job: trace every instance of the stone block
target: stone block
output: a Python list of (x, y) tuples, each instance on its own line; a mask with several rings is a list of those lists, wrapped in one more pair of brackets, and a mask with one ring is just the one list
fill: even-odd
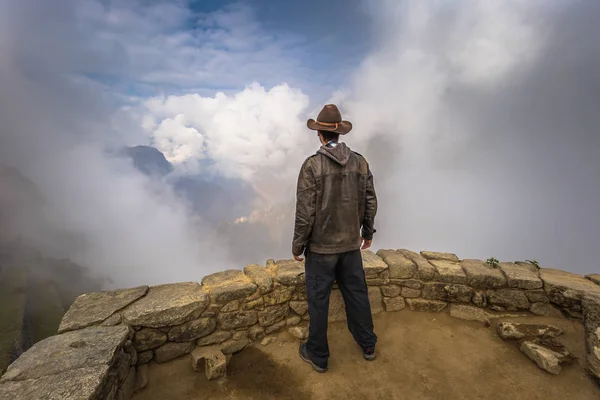
[(533, 303), (549, 303), (550, 301), (547, 295), (543, 289), (539, 289), (535, 290), (528, 290), (524, 291), (525, 294), (529, 301)]
[[(110, 318), (116, 312), (122, 309), (145, 295), (148, 291), (148, 286), (142, 286), (134, 288), (97, 292), (79, 295), (62, 319), (57, 333), (63, 333), (68, 331), (81, 329), (90, 326), (98, 324)], [(116, 325), (120, 319), (120, 315), (116, 315), (116, 323), (110, 323), (110, 325)]]
[(466, 275), (468, 285), (474, 288), (483, 289), (501, 288), (507, 286), (507, 281), (501, 270), (493, 268), (483, 261), (479, 260), (467, 259), (460, 262), (461, 265)]
[(401, 288), (395, 285), (391, 285), (389, 286), (385, 286), (381, 287), (381, 289), (383, 296), (388, 297), (395, 297), (399, 296), (401, 292)]
[(142, 330), (136, 331), (134, 335), (133, 344), (136, 350), (141, 352), (142, 351), (150, 350), (158, 347), (167, 342), (167, 335), (159, 330), (152, 328), (143, 328)]
[(293, 326), (299, 324), (301, 321), (302, 320), (300, 316), (296, 315), (295, 315), (288, 317), (286, 320), (286, 326)]
[(221, 352), (226, 355), (229, 354), (234, 354), (240, 351), (246, 347), (249, 343), (248, 338), (242, 338), (238, 340), (229, 340), (221, 343), (220, 348)]
[(218, 317), (218, 325), (220, 329), (225, 330), (236, 329), (250, 326), (256, 323), (258, 319), (258, 314), (256, 310), (250, 310), (246, 311), (241, 311), (230, 313), (220, 313)]
[(258, 265), (252, 264), (254, 265), (249, 265), (244, 268), (244, 273), (250, 278), (253, 283), (257, 285), (260, 294), (265, 294), (269, 292), (273, 289), (273, 278), (270, 272), (264, 267)]
[(233, 312), (239, 310), (240, 306), (240, 300), (232, 300), (220, 309), (220, 312)]
[(209, 291), (212, 303), (224, 304), (237, 299), (242, 299), (251, 295), (257, 291), (257, 285), (247, 276), (240, 270), (235, 270), (231, 269), (206, 276), (202, 279), (202, 287)]
[(372, 314), (377, 314), (383, 311), (383, 302), (382, 304), (383, 297), (381, 291), (379, 287), (368, 287), (368, 295), (370, 303)]
[(290, 310), (287, 304), (283, 304), (267, 307), (263, 310), (258, 312), (258, 321), (260, 325), (264, 327), (269, 326), (273, 324), (286, 318)]
[(213, 318), (200, 318), (172, 328), (171, 328), (168, 335), (169, 340), (175, 342), (190, 342), (206, 336), (214, 332), (217, 326), (217, 321)]
[(384, 307), (386, 312), (397, 311), (401, 310), (405, 308), (405, 300), (401, 297), (386, 297), (383, 299)]
[(167, 343), (155, 350), (155, 356), (154, 358), (157, 363), (162, 363), (170, 361), (189, 353), (193, 350), (195, 346), (195, 342), (187, 342), (181, 343), (167, 342)]
[(276, 262), (272, 268), (275, 274), (275, 280), (280, 283), (284, 285), (292, 286), (303, 285), (305, 282), (305, 275), (304, 262), (300, 262), (293, 260), (280, 260)]
[(279, 331), (285, 328), (286, 326), (286, 322), (287, 321), (283, 320), (266, 327), (265, 328), (265, 332), (267, 335), (273, 332)]
[(406, 299), (406, 302), (411, 310), (411, 311), (428, 312), (439, 312), (443, 310), (447, 306), (446, 302), (436, 300), (416, 299), (412, 299), (408, 298), (410, 299)]
[(415, 252), (405, 249), (401, 249), (397, 252), (403, 255), (410, 260), (414, 262), (417, 267), (418, 273), (418, 278), (422, 280), (429, 281), (433, 280), (435, 278), (436, 272), (435, 268), (421, 255)]
[(286, 286), (280, 285), (276, 287), (271, 291), (263, 296), (264, 304), (266, 306), (281, 304), (286, 302), (290, 300), (294, 291), (294, 286)]
[(544, 284), (544, 288), (551, 302), (576, 312), (581, 311), (581, 304), (582, 298), (586, 295), (600, 295), (600, 287), (589, 280), (580, 275), (554, 269), (548, 269), (544, 268), (540, 270), (540, 276)]
[(508, 311), (527, 310), (530, 308), (529, 301), (523, 291), (518, 289), (497, 289), (499, 290), (488, 291), (488, 303), (493, 306), (498, 306)]
[(117, 360), (117, 356), (123, 354), (122, 348), (129, 337), (129, 328), (125, 326), (116, 326), (114, 327), (90, 327), (46, 338), (36, 343), (12, 363), (1, 378), (0, 382), (19, 380), (37, 379), (47, 376), (60, 374), (70, 370), (90, 368), (81, 378), (89, 372), (91, 380), (98, 378), (99, 367), (112, 366)]
[(378, 250), (377, 255), (388, 265), (389, 277), (391, 279), (403, 279), (412, 278), (417, 276), (417, 268), (416, 264), (397, 251), (393, 250)]
[(187, 282), (185, 283), (178, 283), (161, 285), (150, 287), (146, 295), (128, 306), (121, 313), (123, 322), (128, 325), (140, 326), (158, 328), (179, 325), (199, 317), (209, 304), (209, 297), (207, 292), (196, 282)]
[(373, 278), (377, 278), (380, 274), (388, 269), (388, 265), (378, 256), (369, 250), (361, 251), (363, 263), (364, 272), (367, 279)]
[(150, 350), (142, 352), (138, 352), (137, 362), (137, 366), (146, 364), (152, 360), (154, 356), (154, 352), (151, 350)]
[(562, 363), (572, 363), (575, 358), (561, 345), (557, 342), (545, 342), (537, 340), (532, 341), (523, 341), (520, 345), (520, 350), (539, 366), (538, 367), (552, 374), (556, 375), (560, 373)]
[(525, 266), (509, 262), (500, 262), (499, 267), (507, 278), (507, 284), (509, 288), (527, 289), (529, 290), (542, 288), (542, 282), (539, 277), (537, 272), (532, 271), (531, 269)]
[(199, 346), (204, 346), (216, 344), (219, 344), (231, 338), (232, 337), (232, 333), (228, 331), (215, 331), (209, 335), (199, 339), (195, 342)]
[(440, 252), (426, 251), (421, 251), (420, 254), (425, 258), (428, 260), (448, 261), (453, 262), (459, 262), (458, 258), (455, 254), (451, 253)]
[(467, 280), (466, 275), (459, 263), (445, 260), (428, 260), (434, 267), (436, 271), (436, 276), (438, 281), (445, 283), (449, 283), (466, 284)]
[(308, 305), (307, 301), (290, 301), (289, 305), (292, 310), (299, 315), (304, 315), (307, 313), (308, 309)]
[(437, 300), (441, 300), (447, 302), (459, 302), (470, 303), (473, 293), (473, 289), (465, 285), (460, 284), (456, 284), (433, 282), (429, 282), (424, 284), (422, 291), (422, 296), (424, 299)]

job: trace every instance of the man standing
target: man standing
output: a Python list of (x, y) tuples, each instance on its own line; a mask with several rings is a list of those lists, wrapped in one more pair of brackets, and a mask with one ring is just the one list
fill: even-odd
[(377, 337), (374, 332), (372, 316), (363, 266), (361, 251), (370, 247), (374, 232), (374, 220), (377, 209), (377, 200), (369, 165), (363, 156), (350, 150), (346, 144), (338, 141), (340, 135), (346, 135), (352, 128), (352, 123), (342, 120), (340, 110), (334, 105), (325, 105), (316, 120), (310, 118), (306, 123), (309, 129), (317, 131), (322, 146), (315, 154), (307, 158), (300, 170), (297, 186), (295, 224), (292, 252), (296, 261), (303, 261), (302, 254), (306, 255), (305, 272), (310, 323), (308, 341), (300, 345), (300, 357), (319, 372), (327, 371), (329, 352), (327, 337), (329, 298), (335, 280), (339, 286), (345, 303), (348, 328), (363, 351), (364, 359), (374, 360)]

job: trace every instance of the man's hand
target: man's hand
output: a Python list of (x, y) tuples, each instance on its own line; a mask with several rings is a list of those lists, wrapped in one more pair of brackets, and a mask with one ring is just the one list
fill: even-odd
[(362, 239), (362, 243), (361, 250), (365, 250), (371, 247), (372, 241), (373, 240), (367, 240), (363, 238)]
[(303, 261), (304, 259), (304, 258), (298, 255), (294, 255), (294, 259), (297, 261)]

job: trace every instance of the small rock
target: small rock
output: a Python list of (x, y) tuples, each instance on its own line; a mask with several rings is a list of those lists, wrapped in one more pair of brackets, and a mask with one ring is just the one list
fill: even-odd
[(286, 319), (286, 326), (293, 326), (299, 324), (301, 321), (301, 317), (299, 316), (292, 316)]
[(288, 330), (291, 335), (301, 340), (307, 339), (309, 333), (308, 326), (294, 326), (296, 327), (292, 327)]
[(211, 334), (205, 337), (198, 339), (196, 343), (199, 346), (203, 346), (222, 343), (232, 337), (232, 333), (228, 331), (216, 331)]
[(204, 369), (207, 379), (210, 380), (222, 377), (226, 375), (227, 361), (226, 355), (216, 346), (209, 347), (198, 347), (191, 352), (192, 366), (195, 371), (199, 371), (204, 361)]
[(232, 300), (224, 306), (222, 307), (220, 311), (223, 312), (231, 312), (236, 311), (239, 309), (240, 305), (240, 301), (238, 300)]
[(137, 351), (144, 351), (156, 348), (167, 342), (167, 335), (156, 329), (150, 328), (145, 328), (135, 332), (133, 343), (134, 346)]
[(562, 334), (564, 332), (559, 328), (552, 325), (530, 324), (525, 324), (513, 322), (499, 322), (496, 329), (498, 334), (502, 339), (509, 340), (529, 339), (538, 338), (554, 338)]
[(151, 361), (154, 355), (153, 350), (148, 350), (150, 351), (139, 352), (138, 355), (137, 364), (138, 366), (146, 364)]
[(286, 321), (284, 320), (285, 321), (280, 321), (270, 326), (265, 327), (265, 333), (268, 334), (272, 333), (273, 332), (278, 331), (282, 329), (286, 326)]
[(261, 345), (266, 346), (275, 341), (276, 339), (277, 338), (273, 336), (269, 336), (264, 338), (263, 338), (261, 342), (260, 341)]
[(258, 312), (258, 320), (260, 325), (264, 327), (271, 325), (286, 318), (289, 312), (289, 308), (287, 304), (283, 304), (267, 307), (263, 310)]

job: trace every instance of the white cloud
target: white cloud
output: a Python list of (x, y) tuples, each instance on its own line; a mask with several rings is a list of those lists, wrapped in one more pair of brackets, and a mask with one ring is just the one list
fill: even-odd
[(258, 175), (267, 174), (274, 179), (273, 186), (279, 182), (278, 178), (288, 178), (295, 170), (304, 155), (302, 151), (308, 136), (304, 114), (309, 98), (303, 93), (284, 84), (267, 89), (257, 83), (253, 83), (237, 94), (229, 96), (219, 92), (213, 97), (205, 97), (195, 94), (152, 98), (145, 101), (137, 112), (145, 122), (145, 126), (153, 144), (177, 167), (188, 172), (198, 172), (199, 165), (193, 162), (202, 159), (208, 159), (215, 162), (213, 169), (224, 176), (243, 179), (251, 183), (259, 180)]

